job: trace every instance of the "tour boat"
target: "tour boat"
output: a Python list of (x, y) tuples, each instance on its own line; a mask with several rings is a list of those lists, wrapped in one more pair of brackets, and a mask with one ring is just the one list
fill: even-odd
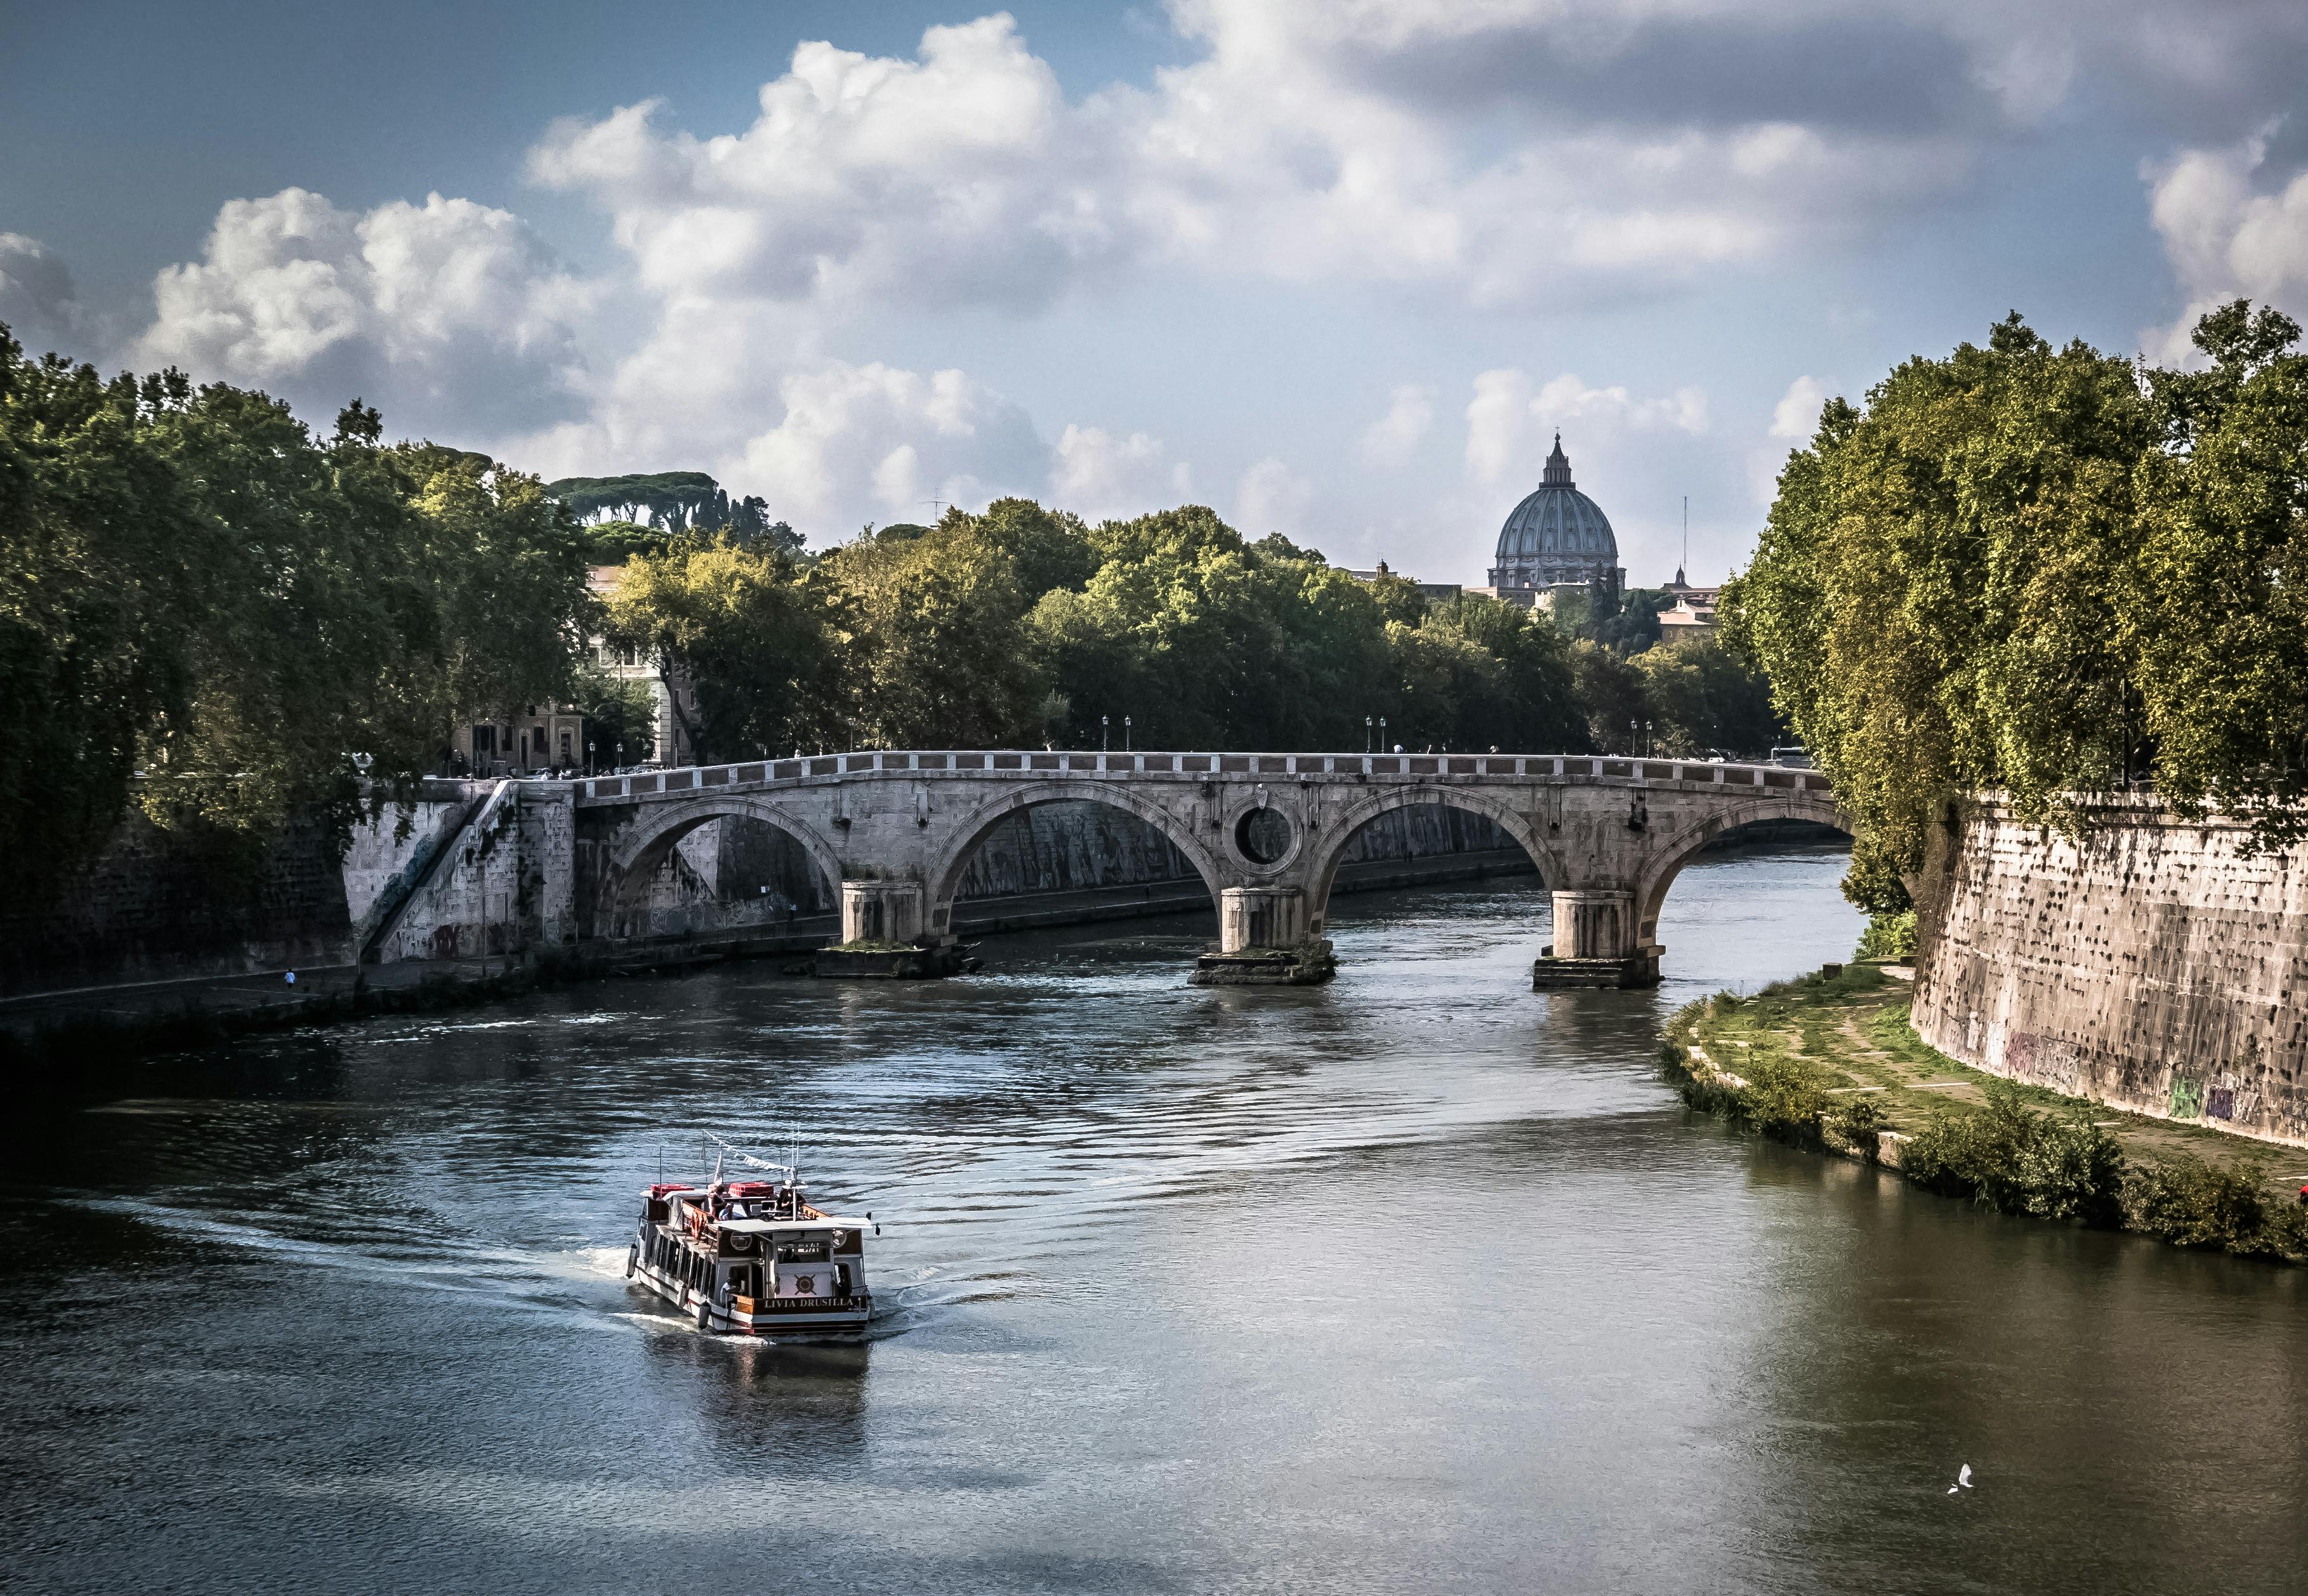
[(804, 1186), (790, 1166), (765, 1166), (779, 1179), (723, 1180), (719, 1169), (707, 1184), (659, 1183), (649, 1186), (626, 1275), (694, 1318), (699, 1329), (715, 1333), (797, 1340), (854, 1340), (861, 1336), (873, 1309), (864, 1267), (864, 1237), (874, 1221), (827, 1214), (806, 1202)]

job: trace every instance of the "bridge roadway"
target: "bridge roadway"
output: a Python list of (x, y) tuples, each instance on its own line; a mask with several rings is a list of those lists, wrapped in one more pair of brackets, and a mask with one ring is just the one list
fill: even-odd
[(564, 902), (574, 941), (630, 942), (652, 936), (649, 885), (682, 838), (709, 821), (751, 818), (787, 833), (840, 889), (843, 941), (951, 947), (954, 901), (971, 853), (1003, 820), (1035, 805), (1065, 800), (1107, 803), (1139, 817), (1170, 841), (1200, 875), (1220, 910), (1220, 953), (1204, 959), (1197, 979), (1251, 981), (1317, 979), (1330, 972), (1324, 932), (1331, 887), (1349, 839), (1374, 817), (1414, 805), (1448, 805), (1487, 817), (1527, 850), (1553, 894), (1554, 939), (1533, 970), (1537, 985), (1646, 985), (1659, 979), (1658, 910), (1676, 875), (1713, 838), (1756, 820), (1792, 819), (1846, 827), (1826, 778), (1815, 772), (1747, 764), (1571, 755), (943, 751), (861, 752), (537, 784), (567, 803), (573, 880)]

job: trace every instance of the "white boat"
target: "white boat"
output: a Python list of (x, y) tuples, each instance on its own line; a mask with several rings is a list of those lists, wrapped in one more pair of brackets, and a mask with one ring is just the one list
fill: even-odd
[(702, 1186), (657, 1183), (647, 1188), (638, 1231), (628, 1257), (626, 1277), (667, 1301), (709, 1333), (788, 1340), (855, 1340), (861, 1336), (873, 1309), (864, 1264), (864, 1238), (874, 1221), (825, 1213), (809, 1203), (793, 1169), (750, 1160), (779, 1178), (731, 1181), (717, 1178)]

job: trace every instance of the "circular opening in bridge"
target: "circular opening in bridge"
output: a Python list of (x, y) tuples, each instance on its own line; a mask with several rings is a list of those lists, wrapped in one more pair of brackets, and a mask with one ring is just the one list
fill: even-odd
[(1261, 807), (1247, 811), (1237, 824), (1235, 833), (1236, 845), (1244, 858), (1258, 865), (1274, 864), (1287, 853), (1292, 840), (1289, 823), (1276, 810)]

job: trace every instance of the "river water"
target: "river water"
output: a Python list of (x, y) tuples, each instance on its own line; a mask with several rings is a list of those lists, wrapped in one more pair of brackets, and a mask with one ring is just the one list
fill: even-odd
[[(1685, 873), (1666, 909), (1667, 986), (1656, 994), (1529, 992), (1546, 900), (1530, 881), (1340, 900), (1338, 982), (1302, 992), (1196, 991), (1180, 979), (1207, 927), (1162, 919), (989, 942), (986, 973), (946, 985), (815, 984), (757, 963), (694, 977), (583, 986), (449, 1016), (401, 1017), (148, 1063), (108, 1093), (11, 1117), (0, 1220), (0, 1584), (77, 1591), (1612, 1592), (2277, 1592), (2308, 1587), (2308, 1275), (1978, 1213), (1868, 1171), (1736, 1136), (1682, 1109), (1652, 1062), (1660, 1018), (1697, 994), (1793, 975), (1849, 951), (1859, 923), (1836, 893), (1840, 855), (1799, 849), (1711, 858)], [(699, 1127), (761, 1143), (798, 1134), (818, 1193), (883, 1222), (867, 1262), (885, 1314), (861, 1349), (781, 1349), (705, 1338), (625, 1288), (621, 1272), (640, 1185), (696, 1171)]]

